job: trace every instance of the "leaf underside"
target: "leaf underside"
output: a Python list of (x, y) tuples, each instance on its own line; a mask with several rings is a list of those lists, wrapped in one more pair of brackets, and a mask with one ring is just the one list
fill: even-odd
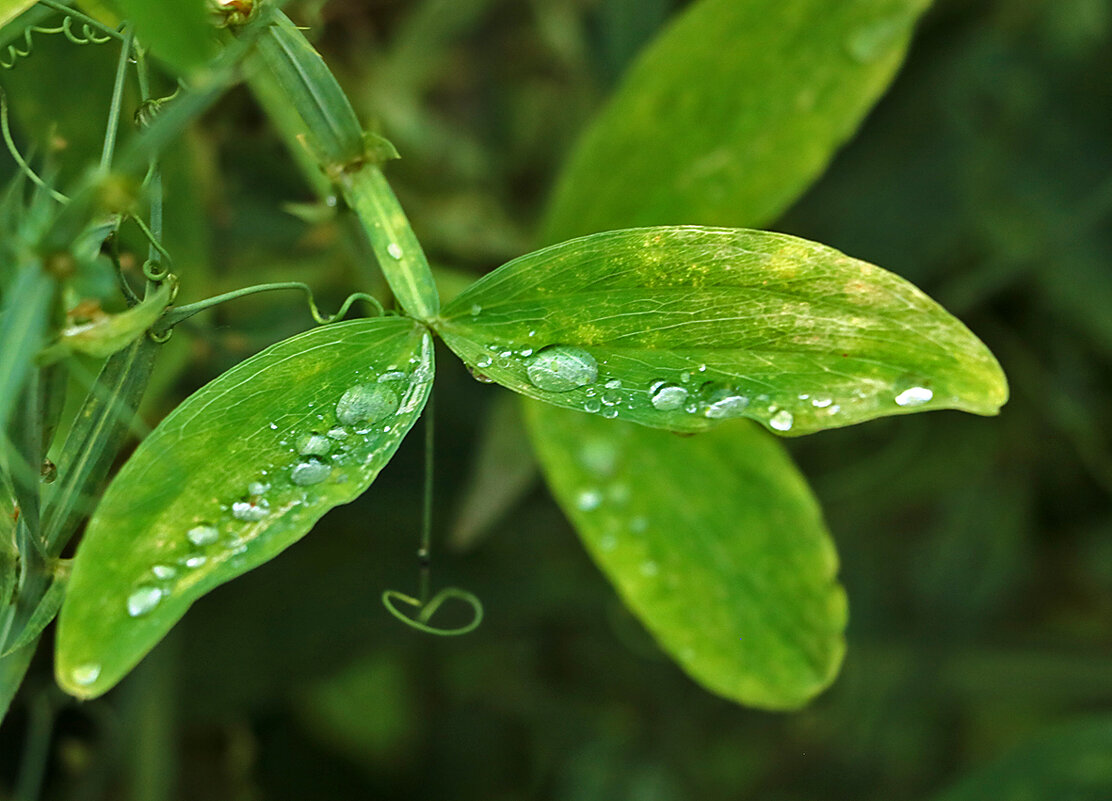
[[(527, 403), (536, 447), (555, 497), (575, 525), (592, 557), (662, 646), (691, 677), (710, 690), (732, 700), (772, 710), (798, 707), (831, 682), (846, 648), (842, 635), (847, 613), (844, 591), (836, 581), (837, 557), (816, 500), (780, 445), (751, 423), (726, 427), (700, 436), (696, 442), (642, 427), (615, 425), (600, 418)], [(545, 436), (546, 427), (556, 424), (562, 439)]]
[(431, 336), (412, 320), (389, 318), (351, 321), (315, 329), (275, 345), (224, 373), (178, 406), (139, 447), (108, 488), (76, 553), (69, 589), (59, 617), (56, 669), (59, 685), (74, 695), (93, 698), (113, 686), (176, 622), (200, 595), (272, 558), (301, 537), (332, 507), (354, 500), (371, 484), (420, 414), (430, 390), (433, 373)]

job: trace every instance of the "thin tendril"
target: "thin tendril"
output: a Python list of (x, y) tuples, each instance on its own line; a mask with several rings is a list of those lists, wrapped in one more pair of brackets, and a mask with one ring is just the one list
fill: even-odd
[[(391, 615), (408, 626), (426, 633), (441, 636), (456, 636), (466, 634), (474, 630), (481, 624), (484, 612), (482, 603), (474, 593), (454, 587), (445, 587), (430, 598), (431, 568), (431, 539), (433, 508), (434, 418), (433, 395), (429, 395), (424, 414), (425, 440), (425, 459), (422, 527), (417, 555), (419, 567), (419, 592), (416, 598), (395, 590), (385, 590), (381, 597), (382, 603)], [(454, 628), (444, 628), (431, 625), (429, 621), (446, 601), (453, 598), (462, 601), (472, 608), (472, 619), (465, 624)], [(412, 617), (397, 607), (399, 602), (414, 608), (416, 612)]]
[(109, 113), (99, 166), (101, 170), (106, 172), (110, 167), (114, 153), (119, 124), (120, 111), (127, 66), (132, 56), (132, 33), (129, 27), (125, 33), (117, 66), (111, 99)]
[(60, 203), (65, 204), (69, 202), (69, 198), (54, 189), (38, 176), (22, 156), (14, 142), (10, 130), (5, 92), (0, 87), (0, 131), (10, 153), (23, 174), (27, 176), (32, 182), (50, 194), (53, 199)]

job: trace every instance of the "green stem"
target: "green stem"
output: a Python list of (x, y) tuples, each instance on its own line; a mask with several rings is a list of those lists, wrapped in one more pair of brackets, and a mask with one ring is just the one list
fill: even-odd
[(31, 180), (35, 185), (48, 192), (58, 202), (64, 204), (69, 202), (69, 198), (49, 186), (32, 168), (19, 151), (10, 132), (6, 95), (0, 87), (0, 131), (11, 156), (23, 174)]
[(127, 67), (131, 57), (132, 45), (132, 33), (130, 28), (125, 31), (117, 67), (111, 100), (108, 121), (99, 166), (101, 172), (107, 172), (111, 165), (114, 153), (119, 124), (120, 110)]
[(381, 316), (386, 313), (378, 299), (364, 293), (354, 293), (347, 297), (336, 314), (326, 316), (321, 314), (315, 302), (311, 288), (303, 282), (276, 282), (242, 288), (169, 310), (159, 321), (155, 329), (155, 333), (162, 333), (198, 313), (226, 302), (252, 295), (272, 291), (295, 289), (305, 293), (312, 317), (319, 324), (327, 324), (343, 317), (356, 300), (362, 300), (374, 306)]
[(419, 565), (419, 592), (418, 597), (422, 606), (426, 605), (429, 601), (431, 561), (431, 540), (434, 485), (434, 394), (431, 390), (423, 414), (423, 423), (425, 431), (424, 456), (424, 486), (421, 536), (417, 554)]

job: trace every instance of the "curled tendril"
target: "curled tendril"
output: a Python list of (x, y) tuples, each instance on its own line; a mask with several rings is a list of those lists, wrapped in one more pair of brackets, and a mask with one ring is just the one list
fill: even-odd
[(4, 51), (5, 55), (0, 56), (0, 67), (11, 70), (20, 59), (29, 57), (34, 52), (34, 34), (50, 35), (61, 34), (70, 42), (77, 45), (105, 44), (115, 37), (102, 32), (98, 34), (96, 29), (87, 22), (82, 21), (78, 32), (73, 29), (75, 22), (73, 15), (66, 15), (62, 20), (60, 25), (51, 27), (32, 25), (23, 29), (23, 47), (13, 44), (8, 45)]
[(58, 202), (64, 204), (70, 202), (68, 197), (54, 189), (36, 173), (19, 151), (11, 134), (8, 115), (8, 110), (5, 92), (0, 87), (0, 133), (10, 153), (21, 172), (37, 186), (49, 193), (52, 198)]
[(148, 259), (143, 262), (142, 269), (142, 273), (147, 280), (153, 282), (158, 283), (164, 280), (171, 275), (170, 270), (162, 266), (160, 262)]
[(151, 329), (147, 331), (147, 335), (150, 340), (157, 344), (164, 344), (170, 340), (173, 335), (174, 329), (172, 327), (159, 330)]
[[(403, 623), (413, 628), (426, 633), (441, 636), (456, 636), (469, 633), (474, 630), (481, 624), (484, 612), (482, 603), (477, 596), (468, 591), (453, 587), (445, 587), (424, 604), (418, 599), (395, 590), (385, 590), (382, 595), (382, 603), (390, 614)], [(469, 622), (461, 626), (453, 628), (441, 628), (431, 625), (429, 621), (446, 601), (453, 598), (462, 601), (472, 608), (473, 616)], [(399, 601), (417, 610), (415, 616), (407, 614), (396, 606)]]

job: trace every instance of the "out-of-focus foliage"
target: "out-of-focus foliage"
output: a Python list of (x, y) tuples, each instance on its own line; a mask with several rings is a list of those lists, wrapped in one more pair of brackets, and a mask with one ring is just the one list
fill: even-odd
[[(743, 710), (698, 688), (666, 660), (623, 608), (547, 494), (530, 493), (464, 558), (436, 552), (437, 581), (460, 583), (482, 597), (488, 613), (482, 628), (465, 638), (433, 641), (398, 625), (377, 603), (380, 591), (412, 581), (421, 467), (417, 443), (405, 444), (369, 496), (325, 516), (316, 533), (270, 564), (200, 600), (171, 638), (106, 699), (59, 710), (43, 798), (334, 798), (759, 799), (773, 801), (930, 799), (1075, 714), (1112, 703), (1112, 407), (1112, 276), (1112, 9), (1103, 0), (938, 0), (921, 25), (895, 85), (817, 186), (773, 226), (889, 268), (916, 283), (956, 314), (994, 350), (1011, 379), (1014, 399), (994, 421), (943, 412), (843, 429), (790, 443), (823, 504), (853, 608), (842, 678), (811, 707), (784, 717)], [(434, 262), (479, 274), (530, 249), (545, 198), (571, 143), (643, 40), (680, 4), (659, 0), (433, 0), (426, 2), (312, 0), (286, 5), (340, 75), (363, 120), (389, 136), (403, 156), (388, 172)], [(290, 217), (281, 205), (312, 198), (245, 92), (236, 90), (166, 156), (167, 246), (177, 257), (187, 300), (263, 280), (311, 280), (324, 305), (377, 280), (361, 243), (324, 207), (314, 223)], [(13, 71), (1, 74), (19, 143), (52, 143), (63, 177), (97, 155), (115, 54), (45, 38)], [(309, 325), (299, 301), (275, 295), (247, 299), (191, 321), (174, 336), (179, 356), (160, 361), (145, 422), (152, 424), (193, 389), (267, 344)], [(497, 394), (443, 359), (437, 392), (437, 527), (447, 531), (483, 416)], [(8, 792), (52, 670), (44, 648), (0, 732), (0, 786)], [(125, 253), (143, 244), (130, 231)]]

